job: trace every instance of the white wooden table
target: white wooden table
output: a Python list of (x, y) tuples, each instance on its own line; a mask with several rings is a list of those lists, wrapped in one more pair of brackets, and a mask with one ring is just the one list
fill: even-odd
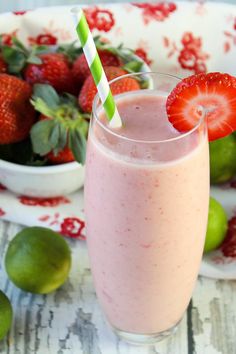
[(68, 281), (57, 291), (48, 295), (31, 295), (16, 288), (8, 279), (4, 269), (4, 256), (8, 243), (15, 234), (20, 230), (20, 226), (0, 221), (0, 254), (1, 258), (0, 281), (0, 288), (10, 297), (14, 310), (14, 322), (8, 338), (0, 343), (0, 353), (11, 354), (155, 354), (236, 354), (236, 281), (217, 281), (203, 278), (199, 278), (192, 300), (175, 336), (150, 347), (137, 347), (128, 345), (115, 337), (106, 323), (97, 302), (92, 282), (85, 241), (70, 240), (73, 256), (72, 269)]
[[(79, 241), (70, 241), (73, 254), (73, 265), (68, 281), (57, 291), (46, 296), (31, 295), (19, 290), (8, 280), (4, 268), (4, 256), (9, 240), (20, 230), (21, 226), (0, 221), (0, 254), (1, 258), (0, 277), (0, 288), (10, 297), (14, 310), (14, 321), (10, 334), (4, 341), (0, 342), (0, 353), (9, 354), (236, 354), (236, 281), (217, 281), (203, 278), (199, 278), (192, 300), (175, 336), (150, 347), (133, 347), (122, 342), (115, 337), (105, 322), (97, 302), (92, 282), (85, 242)], [(78, 0), (0, 0), (0, 12), (35, 8), (39, 6), (44, 6), (80, 3), (95, 3), (95, 0), (84, 1)], [(234, 4), (236, 0), (228, 0)]]

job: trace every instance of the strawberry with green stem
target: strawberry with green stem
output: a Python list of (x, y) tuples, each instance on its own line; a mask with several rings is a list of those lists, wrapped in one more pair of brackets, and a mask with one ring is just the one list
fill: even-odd
[(11, 74), (22, 77), (23, 68), (24, 69), (28, 63), (37, 64), (41, 64), (42, 62), (39, 56), (44, 53), (48, 50), (48, 46), (41, 46), (43, 45), (38, 46), (34, 45), (29, 49), (24, 46), (22, 42), (17, 39), (16, 37), (12, 37), (12, 45), (10, 46), (3, 43), (3, 39), (0, 34), (0, 45), (1, 53), (2, 57), (8, 68), (7, 71)]
[[(103, 42), (99, 36), (95, 38), (96, 42), (96, 46), (98, 50), (98, 51), (102, 51), (109, 54), (114, 56), (119, 59), (120, 64), (119, 65), (120, 67), (130, 73), (140, 72), (143, 66), (144, 62), (144, 60), (137, 55), (134, 50), (124, 47), (123, 43), (122, 43), (115, 47), (113, 46), (108, 42)], [(107, 63), (109, 64), (105, 64), (105, 66), (113, 66), (113, 64)]]
[(78, 91), (74, 83), (73, 75), (71, 69), (71, 64), (66, 54), (52, 52), (48, 46), (43, 45), (35, 45), (27, 49), (17, 38), (13, 37), (13, 43), (11, 46), (3, 45), (0, 37), (0, 47), (4, 61), (7, 63), (9, 73), (23, 77), (25, 81), (32, 85), (39, 83), (49, 84), (55, 88), (59, 92), (77, 93)]
[[(123, 47), (123, 43), (116, 47), (110, 46), (112, 45), (101, 40), (100, 36), (95, 36), (94, 40), (99, 56), (103, 66), (110, 66), (121, 67), (130, 73), (135, 72), (141, 71), (143, 64), (143, 60), (138, 57), (134, 57), (135, 52), (129, 49)], [(59, 46), (57, 50), (59, 52), (67, 55), (70, 59), (73, 64), (72, 69), (73, 76), (79, 88), (90, 74), (90, 70), (88, 66), (87, 61), (81, 47), (77, 47), (75, 42), (71, 44)]]
[(32, 85), (36, 83), (49, 84), (56, 89), (58, 93), (68, 92), (74, 94), (76, 94), (78, 91), (74, 82), (73, 76), (68, 58), (64, 54), (58, 53), (48, 53), (44, 54), (40, 54), (39, 58), (41, 62), (40, 64), (34, 63), (29, 63), (25, 68), (23, 74), (25, 80)]
[(85, 161), (86, 141), (88, 130), (88, 120), (89, 116), (80, 112), (75, 97), (71, 95), (67, 94), (59, 96), (52, 86), (40, 84), (34, 85), (34, 90), (31, 102), (35, 109), (41, 113), (39, 120), (31, 129), (31, 138), (33, 150), (36, 154), (43, 156), (47, 156), (48, 160), (54, 163), (62, 163), (71, 162), (73, 153), (73, 158), (83, 165)]

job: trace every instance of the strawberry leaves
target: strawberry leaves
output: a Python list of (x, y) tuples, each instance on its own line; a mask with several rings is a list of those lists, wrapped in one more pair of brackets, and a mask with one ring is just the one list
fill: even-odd
[(58, 107), (60, 103), (60, 99), (59, 96), (53, 87), (49, 85), (39, 84), (35, 84), (34, 87), (32, 99), (33, 99), (32, 103), (35, 107), (37, 105), (38, 110), (39, 112), (44, 114), (45, 115), (49, 115), (53, 114), (53, 110)]
[(88, 115), (79, 111), (76, 98), (70, 94), (66, 94), (59, 96), (55, 90), (49, 85), (35, 84), (31, 102), (35, 109), (41, 113), (40, 119), (32, 128), (30, 134), (32, 143), (33, 151), (41, 156), (46, 155), (52, 151), (55, 156), (68, 146), (71, 150), (77, 162), (84, 164), (85, 160), (86, 145), (86, 141), (88, 129)]
[(44, 121), (40, 121), (35, 124), (34, 125), (31, 130), (30, 134), (32, 143), (33, 151), (38, 154), (42, 156), (43, 156), (49, 153), (54, 147), (54, 146), (51, 141), (51, 137), (54, 127), (54, 121), (50, 120), (46, 120)]
[(71, 63), (73, 63), (74, 60), (83, 53), (83, 50), (81, 46), (78, 47), (76, 44), (78, 43), (78, 41), (74, 41), (74, 42), (67, 44), (60, 45), (57, 49), (56, 52), (59, 53), (66, 55)]
[(41, 64), (42, 62), (38, 55), (45, 53), (48, 49), (48, 47), (43, 45), (37, 46), (33, 46), (29, 49), (24, 46), (21, 41), (20, 41), (15, 37), (12, 38), (12, 46), (4, 45), (2, 42), (1, 35), (0, 37), (0, 47), (3, 57), (5, 61), (8, 65), (8, 73), (15, 75), (20, 75), (25, 66), (29, 63), (36, 64)]
[(144, 62), (140, 61), (133, 60), (129, 62), (122, 66), (122, 68), (126, 71), (130, 73), (140, 72), (142, 68), (143, 64), (143, 63)]
[(4, 46), (2, 49), (2, 55), (5, 61), (8, 65), (8, 72), (12, 74), (16, 74), (20, 72), (23, 68), (25, 64), (25, 57), (23, 53), (19, 52), (13, 48), (8, 46)]
[[(67, 44), (60, 44), (56, 50), (57, 53), (60, 53), (66, 55), (70, 62), (73, 63), (76, 58), (83, 54), (83, 50), (78, 41), (76, 40), (71, 43)], [(95, 43), (96, 47), (101, 46), (103, 42), (100, 40), (100, 36), (96, 36), (93, 38)]]
[(76, 130), (71, 130), (69, 134), (69, 141), (68, 145), (72, 152), (76, 160), (81, 162), (83, 164), (85, 163), (86, 153), (86, 139), (79, 129), (74, 129)]
[(94, 39), (96, 46), (98, 50), (105, 50), (110, 52), (122, 60), (123, 64), (124, 62), (123, 68), (127, 71), (131, 73), (136, 72), (140, 72), (142, 68), (144, 63), (142, 59), (140, 59), (137, 55), (136, 56), (134, 51), (128, 48), (124, 47), (122, 43), (116, 47), (111, 46), (110, 44), (102, 41), (99, 36), (95, 37), (94, 38)]

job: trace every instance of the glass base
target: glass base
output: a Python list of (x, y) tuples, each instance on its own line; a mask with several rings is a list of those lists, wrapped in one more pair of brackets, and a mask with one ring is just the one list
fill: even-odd
[(118, 337), (123, 340), (131, 344), (136, 345), (152, 345), (164, 339), (169, 336), (174, 334), (177, 330), (179, 323), (179, 322), (169, 329), (158, 333), (146, 334), (142, 334), (126, 332), (118, 329), (112, 326), (113, 330)]

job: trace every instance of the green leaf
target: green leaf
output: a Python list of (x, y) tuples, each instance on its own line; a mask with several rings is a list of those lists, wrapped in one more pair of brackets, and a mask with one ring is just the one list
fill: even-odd
[(77, 46), (78, 42), (79, 41), (75, 41), (69, 44), (63, 44), (58, 47), (56, 51), (57, 53), (61, 53), (67, 56), (72, 63), (78, 56), (80, 56), (83, 52), (83, 50), (81, 46)]
[(39, 98), (35, 100), (35, 101), (31, 99), (30, 102), (32, 104), (36, 111), (40, 112), (42, 114), (47, 117), (52, 118), (53, 118), (55, 111), (55, 110), (50, 108), (41, 98)]
[(115, 47), (111, 47), (111, 44), (108, 42), (103, 40), (100, 35), (96, 35), (98, 36), (94, 36), (93, 39), (95, 43), (96, 48), (98, 49), (102, 49), (106, 50), (104, 49), (111, 51), (117, 51), (117, 48)]
[(21, 71), (24, 67), (26, 62), (26, 58), (24, 54), (11, 47), (7, 46), (4, 46), (2, 49), (2, 54), (4, 59), (7, 63), (8, 65), (8, 69), (9, 73), (16, 74), (20, 73)]
[(55, 122), (52, 120), (42, 120), (44, 121), (40, 121), (33, 125), (31, 129), (30, 135), (33, 149), (34, 153), (36, 153), (42, 156), (46, 155), (48, 153), (52, 150), (53, 146), (51, 145), (50, 138), (53, 132), (53, 130), (55, 126)]
[(102, 43), (101, 36), (99, 35), (95, 36), (94, 35), (93, 39), (96, 46), (97, 48), (99, 45), (103, 45), (104, 43), (103, 41)]
[(37, 108), (36, 103), (37, 102), (43, 103), (42, 106), (48, 106), (48, 108), (52, 109), (56, 109), (60, 103), (60, 97), (52, 86), (45, 84), (35, 84), (33, 88), (33, 95), (32, 97), (34, 102), (33, 104), (37, 110), (44, 114), (45, 113), (41, 111), (39, 105)]
[(53, 149), (57, 147), (58, 145), (60, 134), (60, 125), (56, 123), (55, 123), (53, 128), (49, 137), (49, 143), (52, 148)]
[(61, 124), (60, 126), (59, 124), (60, 131), (58, 143), (58, 151), (59, 151), (63, 150), (67, 143), (68, 137), (68, 131), (65, 126)]
[(27, 49), (20, 40), (15, 37), (12, 38), (13, 43), (12, 46), (2, 45), (1, 45), (4, 58), (8, 65), (9, 66), (8, 71), (13, 74), (17, 74), (20, 73), (27, 63), (37, 64), (41, 64), (42, 62), (38, 55), (40, 53), (44, 50), (45, 53), (45, 46), (35, 46), (31, 49)]
[(86, 140), (84, 136), (81, 133), (79, 129), (74, 129), (76, 130), (71, 130), (69, 133), (69, 147), (72, 151), (73, 154), (76, 161), (82, 164), (86, 163), (85, 162), (86, 154)]
[(15, 37), (12, 37), (12, 42), (15, 47), (21, 50), (21, 51), (27, 55), (30, 52), (27, 49), (19, 39)]
[(60, 102), (62, 105), (67, 104), (71, 105), (75, 107), (77, 107), (77, 103), (78, 101), (76, 97), (68, 93), (65, 93), (60, 96)]
[(47, 53), (51, 51), (50, 50), (49, 46), (43, 45), (34, 45), (29, 53), (27, 60), (28, 63), (37, 64), (39, 65), (42, 64), (42, 59), (38, 56), (41, 54)]
[(0, 47), (4, 46), (3, 45), (3, 34), (0, 34)]
[[(143, 62), (144, 61), (134, 60), (125, 64), (122, 68), (128, 72), (131, 73), (142, 72)], [(150, 80), (144, 75), (137, 76), (134, 78), (139, 82), (141, 89), (145, 89), (150, 87)]]
[(31, 53), (27, 59), (26, 61), (27, 63), (39, 65), (42, 64), (42, 60), (37, 56), (35, 54)]
[(77, 130), (79, 130), (82, 135), (86, 138), (87, 138), (89, 125), (88, 121), (83, 117), (83, 119), (81, 119), (80, 125), (77, 126)]
[(146, 89), (150, 88), (150, 80), (146, 78), (144, 79), (141, 78), (143, 77), (139, 78), (140, 80), (140, 85), (141, 89)]
[(143, 62), (141, 61), (133, 60), (129, 62), (124, 65), (123, 66), (122, 68), (128, 72), (131, 73), (136, 72), (140, 72), (142, 68), (143, 64)]
[(51, 46), (43, 45), (33, 45), (32, 48), (31, 53), (34, 53), (32, 54), (37, 55), (47, 53), (51, 51)]

